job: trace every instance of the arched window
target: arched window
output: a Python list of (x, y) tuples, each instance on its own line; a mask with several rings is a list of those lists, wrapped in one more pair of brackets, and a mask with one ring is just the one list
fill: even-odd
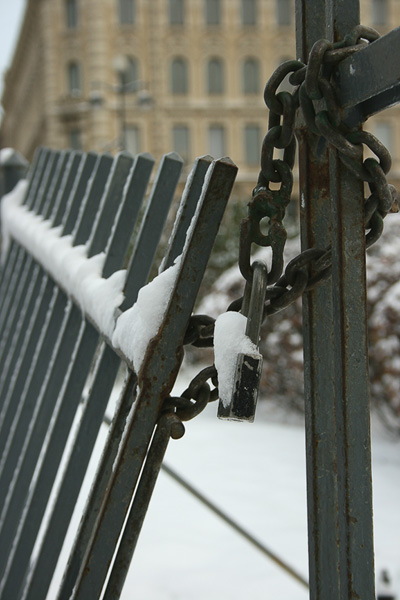
[(224, 125), (214, 124), (209, 127), (208, 136), (208, 140), (209, 154), (215, 158), (220, 158), (226, 156), (226, 137)]
[(173, 140), (173, 150), (181, 156), (185, 163), (188, 163), (190, 160), (190, 134), (189, 129), (187, 125), (180, 124), (173, 126), (172, 134)]
[(74, 128), (69, 131), (68, 136), (68, 147), (74, 150), (80, 150), (82, 149), (82, 145), (81, 132), (78, 128)]
[(250, 57), (245, 59), (242, 66), (243, 70), (242, 75), (242, 88), (244, 94), (258, 94), (260, 91), (260, 67), (259, 60), (256, 58)]
[(276, 8), (277, 24), (282, 26), (286, 26), (291, 25), (292, 21), (292, 0), (276, 0)]
[(68, 91), (70, 95), (74, 96), (78, 96), (82, 93), (81, 71), (79, 63), (75, 61), (68, 63), (67, 70), (67, 79)]
[(77, 0), (67, 0), (65, 5), (66, 9), (66, 24), (69, 29), (75, 29), (78, 24), (78, 9)]
[(118, 4), (119, 22), (122, 25), (130, 25), (134, 24), (135, 20), (135, 7), (134, 0), (118, 0)]
[(241, 4), (242, 12), (242, 25), (256, 25), (257, 21), (257, 0), (242, 0)]
[(386, 25), (388, 22), (388, 0), (372, 0), (372, 23), (375, 25)]
[(205, 0), (205, 21), (207, 25), (219, 25), (221, 21), (221, 11), (220, 0)]
[(181, 57), (177, 57), (172, 60), (171, 65), (171, 92), (174, 94), (188, 94), (188, 70), (187, 63), (185, 59)]
[(248, 165), (258, 165), (260, 161), (261, 141), (261, 130), (259, 126), (254, 124), (249, 124), (245, 126), (244, 135), (244, 140), (245, 160)]
[(184, 0), (169, 0), (169, 21), (171, 25), (180, 25), (184, 24)]
[(215, 57), (209, 60), (207, 64), (207, 90), (209, 94), (223, 94), (225, 85), (224, 82), (224, 65), (222, 59)]
[(138, 87), (138, 82), (139, 78), (138, 71), (138, 63), (136, 59), (132, 57), (126, 57), (126, 65), (125, 69), (118, 72), (119, 79), (119, 83), (124, 92), (133, 92), (137, 91)]
[(140, 152), (140, 129), (135, 125), (127, 125), (124, 132), (125, 136), (125, 149), (134, 156)]
[(393, 128), (391, 122), (381, 121), (374, 121), (372, 128), (373, 133), (379, 140), (389, 151), (392, 155), (394, 154), (393, 133)]
[[(290, 74), (289, 72), (284, 78), (279, 86), (277, 91), (279, 92), (284, 91), (292, 93), (294, 89), (293, 85), (291, 85), (289, 80)], [(277, 68), (280, 64), (281, 65), (289, 60), (291, 60), (291, 56), (284, 56), (280, 57), (276, 64)]]

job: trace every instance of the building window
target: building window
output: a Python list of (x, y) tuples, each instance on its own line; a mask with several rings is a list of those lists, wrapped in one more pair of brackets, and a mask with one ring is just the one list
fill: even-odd
[(140, 132), (139, 127), (127, 125), (125, 126), (124, 135), (125, 139), (124, 140), (124, 145), (126, 150), (133, 155), (139, 154), (140, 150)]
[(215, 158), (220, 158), (226, 156), (226, 141), (225, 128), (221, 125), (212, 125), (209, 127), (208, 138), (209, 154)]
[(241, 4), (242, 12), (242, 25), (256, 25), (257, 21), (257, 0), (242, 0)]
[(169, 21), (171, 25), (180, 25), (184, 24), (184, 0), (169, 0)]
[(138, 73), (138, 63), (136, 59), (132, 57), (126, 57), (126, 65), (125, 69), (118, 72), (119, 82), (122, 91), (128, 93), (137, 91), (138, 81), (139, 80)]
[[(277, 91), (280, 92), (285, 91), (291, 93), (293, 93), (294, 89), (294, 87), (290, 82), (289, 80), (291, 73), (288, 73), (284, 78), (279, 86)], [(292, 59), (291, 58), (290, 56), (282, 56), (284, 57), (280, 57), (276, 64), (276, 67), (278, 67), (284, 63)]]
[(219, 25), (221, 21), (221, 11), (220, 0), (205, 0), (205, 20), (207, 25)]
[(375, 25), (386, 25), (388, 22), (388, 0), (372, 0), (372, 23)]
[(75, 96), (79, 96), (82, 90), (81, 79), (81, 71), (79, 63), (75, 62), (70, 62), (67, 68), (67, 79), (68, 91), (70, 95)]
[(286, 26), (292, 24), (292, 0), (276, 0), (276, 6), (277, 24), (279, 25)]
[(78, 23), (78, 11), (77, 0), (66, 0), (66, 23), (68, 28), (70, 29), (74, 29), (77, 27)]
[(224, 68), (223, 61), (219, 58), (216, 57), (209, 60), (207, 64), (207, 90), (209, 94), (222, 94), (224, 91)]
[(172, 132), (173, 142), (173, 150), (179, 154), (186, 164), (190, 161), (190, 139), (189, 128), (185, 125), (175, 125)]
[(80, 150), (82, 149), (82, 145), (81, 132), (80, 130), (76, 128), (77, 129), (72, 129), (70, 130), (68, 135), (69, 139), (69, 148), (73, 149), (74, 150)]
[(389, 152), (393, 155), (394, 151), (393, 144), (393, 126), (387, 122), (379, 121), (375, 121), (373, 124), (373, 133), (383, 145), (387, 148)]
[(188, 72), (187, 63), (185, 59), (181, 57), (177, 57), (172, 60), (171, 67), (171, 90), (173, 94), (188, 94)]
[(258, 58), (246, 58), (243, 64), (242, 81), (242, 88), (244, 94), (258, 94), (260, 91), (260, 66)]
[(130, 25), (134, 24), (135, 20), (135, 9), (134, 0), (118, 0), (119, 23), (122, 25)]
[(248, 165), (258, 165), (260, 161), (261, 135), (261, 131), (259, 125), (246, 125), (244, 133), (245, 160)]

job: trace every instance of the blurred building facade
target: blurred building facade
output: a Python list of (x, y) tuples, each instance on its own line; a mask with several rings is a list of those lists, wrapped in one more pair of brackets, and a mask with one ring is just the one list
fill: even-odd
[[(2, 101), (5, 112), (0, 131), (1, 146), (13, 146), (29, 159), (38, 145), (112, 152), (124, 148), (132, 152), (147, 151), (158, 158), (165, 152), (176, 150), (188, 164), (197, 156), (208, 153), (216, 157), (229, 154), (239, 167), (239, 182), (255, 184), (259, 165), (259, 151), (268, 123), (262, 92), (265, 83), (278, 64), (295, 55), (294, 0), (27, 0), (26, 12), (12, 64), (6, 76)], [(400, 3), (395, 0), (361, 0), (362, 22), (374, 26), (383, 34), (395, 27), (400, 17)], [(400, 151), (399, 109), (394, 108), (379, 115), (369, 128), (390, 148), (395, 160), (394, 175)]]

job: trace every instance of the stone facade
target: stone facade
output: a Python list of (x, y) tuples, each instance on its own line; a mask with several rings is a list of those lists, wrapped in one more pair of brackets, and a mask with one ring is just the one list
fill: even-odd
[[(60, 149), (70, 147), (114, 152), (123, 147), (133, 152), (148, 151), (158, 159), (165, 152), (177, 150), (188, 164), (201, 154), (228, 155), (239, 165), (239, 182), (254, 185), (257, 176), (259, 148), (268, 123), (262, 92), (265, 82), (281, 61), (295, 57), (294, 0), (28, 0), (25, 18), (12, 64), (6, 77), (3, 104), (5, 112), (0, 132), (2, 145), (14, 147), (30, 160), (38, 144)], [(389, 145), (395, 160), (394, 176), (400, 166), (397, 158), (400, 154), (399, 108), (380, 114), (369, 127)], [(399, 23), (400, 3), (388, 0), (388, 13), (382, 17), (372, 0), (362, 0), (362, 22), (368, 24), (380, 20), (387, 21), (377, 27), (383, 34)]]

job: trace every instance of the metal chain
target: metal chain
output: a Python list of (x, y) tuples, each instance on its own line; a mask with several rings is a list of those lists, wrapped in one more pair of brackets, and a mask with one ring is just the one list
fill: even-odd
[[(168, 397), (163, 404), (163, 412), (174, 412), (181, 421), (188, 421), (192, 419), (202, 412), (210, 402), (218, 399), (217, 378), (217, 372), (215, 366), (211, 366), (204, 369), (193, 379), (188, 387), (180, 397)], [(212, 391), (206, 381), (211, 380), (215, 387)]]
[[(383, 144), (372, 134), (364, 131), (351, 129), (344, 124), (332, 81), (333, 70), (339, 62), (379, 38), (379, 33), (373, 29), (359, 25), (355, 28), (340, 42), (333, 44), (326, 40), (318, 40), (311, 50), (307, 66), (298, 60), (286, 61), (277, 68), (267, 83), (264, 92), (264, 101), (269, 110), (268, 131), (262, 143), (260, 173), (248, 207), (248, 217), (242, 220), (240, 232), (239, 268), (248, 285), (252, 285), (253, 267), (251, 256), (252, 245), (272, 248), (272, 260), (264, 302), (264, 318), (290, 305), (305, 292), (309, 291), (330, 277), (332, 258), (331, 248), (313, 248), (303, 251), (287, 265), (283, 274), (284, 262), (283, 254), (287, 236), (283, 221), (291, 196), (293, 184), (293, 169), (296, 149), (295, 128), (296, 112), (301, 108), (308, 130), (327, 141), (329, 145), (337, 150), (340, 159), (355, 176), (369, 186), (370, 194), (364, 203), (364, 212), (367, 248), (378, 240), (383, 230), (383, 220), (389, 212), (398, 212), (396, 188), (388, 184), (386, 176), (391, 167), (391, 156)], [(203, 315), (198, 315), (191, 318), (185, 341), (199, 347), (213, 346), (214, 319)], [(185, 407), (190, 411), (197, 411), (199, 389), (205, 396), (206, 375), (217, 385), (216, 372), (205, 369), (192, 383), (183, 395), (184, 402), (191, 402)], [(277, 91), (285, 77), (289, 77), (289, 82), (297, 88), (293, 93)], [(243, 298), (238, 298), (227, 309), (241, 311)], [(363, 146), (369, 148), (376, 157), (363, 160)], [(268, 219), (267, 233), (262, 233), (261, 224), (264, 219)], [(274, 158), (275, 150), (283, 151), (283, 158)], [(176, 411), (184, 410), (174, 398)], [(218, 391), (213, 389), (212, 395), (216, 396)]]

